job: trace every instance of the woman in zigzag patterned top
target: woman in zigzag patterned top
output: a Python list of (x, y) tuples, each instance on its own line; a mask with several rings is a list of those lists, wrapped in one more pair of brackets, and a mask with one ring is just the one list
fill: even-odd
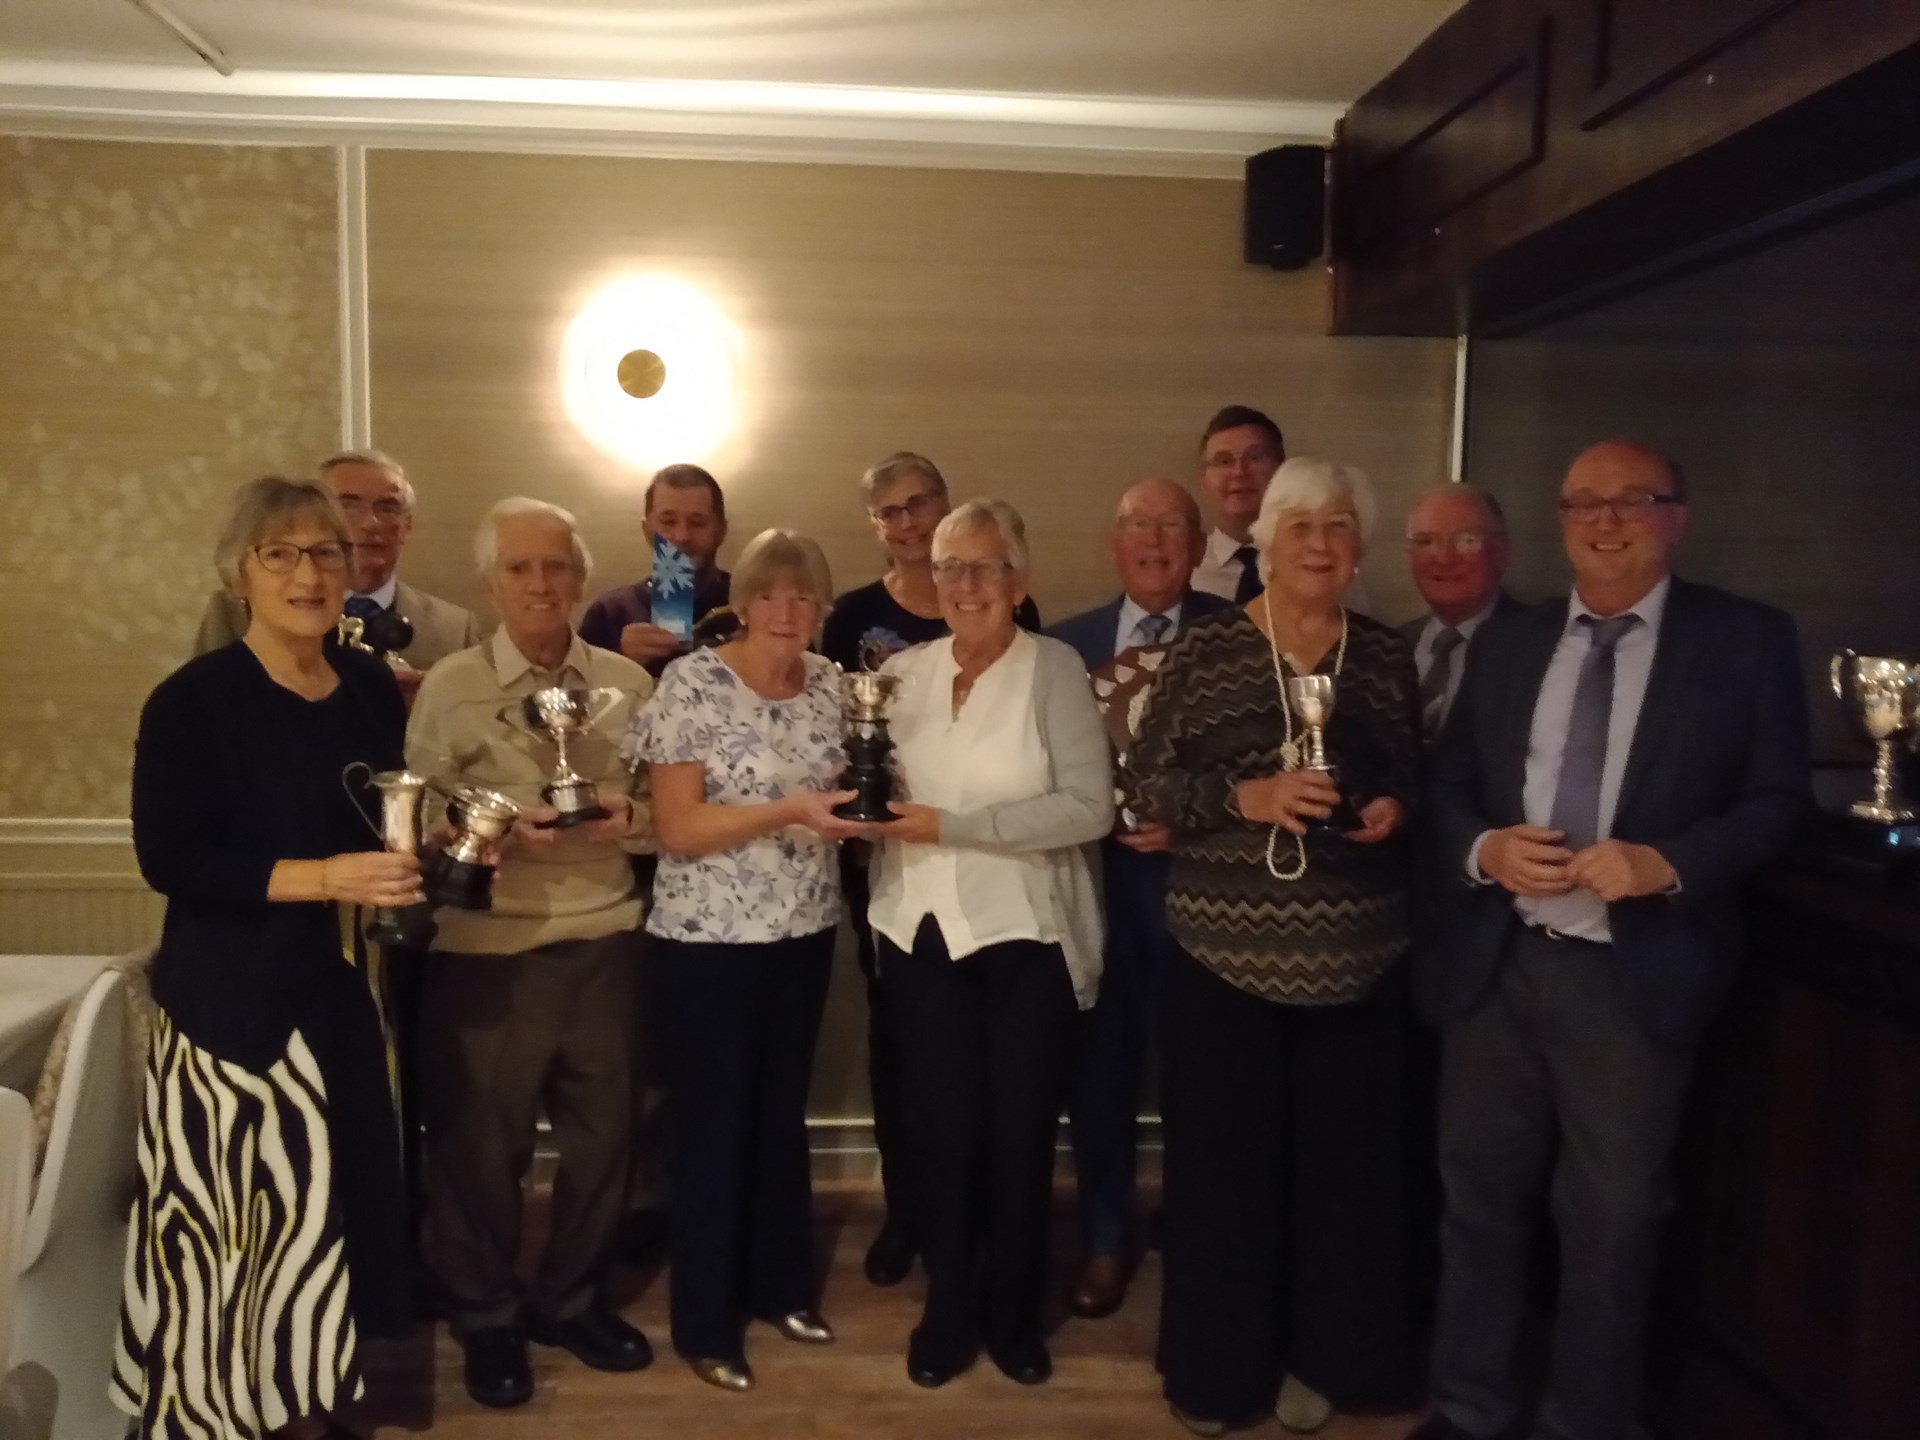
[[(1368, 479), (1355, 468), (1296, 457), (1275, 472), (1253, 532), (1268, 589), (1245, 605), (1188, 627), (1158, 673), (1128, 766), (1129, 808), (1176, 831), (1166, 913), (1177, 945), (1162, 990), (1166, 1204), (1165, 1288), (1158, 1361), (1173, 1414), (1197, 1434), (1218, 1434), (1274, 1413), (1294, 1431), (1317, 1430), (1339, 1406), (1393, 1401), (1418, 1381), (1410, 1273), (1414, 1249), (1407, 1073), (1411, 1034), (1399, 964), (1407, 945), (1408, 837), (1419, 752), (1417, 680), (1410, 645), (1392, 628), (1340, 607), (1375, 511)], [(1296, 695), (1303, 676), (1332, 679), (1322, 771)]]

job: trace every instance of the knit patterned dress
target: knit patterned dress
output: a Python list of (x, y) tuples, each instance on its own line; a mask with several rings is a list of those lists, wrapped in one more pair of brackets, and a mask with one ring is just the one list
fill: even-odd
[[(1400, 957), (1408, 944), (1409, 823), (1380, 843), (1358, 844), (1326, 829), (1308, 833), (1306, 874), (1292, 882), (1273, 878), (1265, 859), (1270, 826), (1243, 820), (1227, 805), (1237, 782), (1278, 773), (1287, 720), (1268, 640), (1241, 608), (1189, 625), (1156, 675), (1139, 734), (1127, 757), (1124, 781), (1130, 810), (1176, 831), (1166, 911), (1172, 936), (1189, 954), (1234, 986), (1275, 1003), (1330, 1006), (1361, 999)], [(1396, 630), (1352, 612), (1326, 743), (1343, 792), (1358, 807), (1381, 795), (1399, 799), (1412, 819), (1420, 754), (1418, 687), (1411, 646)], [(1282, 831), (1274, 848), (1278, 868), (1288, 870), (1296, 855), (1293, 837)], [(1319, 662), (1318, 673), (1334, 674), (1338, 645)]]

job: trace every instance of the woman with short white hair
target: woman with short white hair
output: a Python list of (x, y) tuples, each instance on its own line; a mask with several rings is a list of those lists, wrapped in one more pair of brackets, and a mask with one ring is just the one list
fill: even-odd
[[(1400, 963), (1408, 943), (1408, 821), (1419, 754), (1417, 683), (1409, 644), (1397, 631), (1341, 606), (1375, 515), (1370, 483), (1354, 467), (1296, 457), (1276, 471), (1253, 529), (1266, 590), (1242, 606), (1186, 627), (1157, 674), (1128, 764), (1129, 807), (1176, 832), (1167, 901), (1168, 927), (1179, 948), (1161, 984), (1166, 1213), (1165, 1284), (1159, 1362), (1174, 1415), (1197, 1434), (1214, 1435), (1274, 1413), (1291, 1430), (1315, 1430), (1341, 1405), (1396, 1399), (1413, 1366), (1404, 1070), (1407, 1040)], [(1304, 718), (1287, 687), (1308, 675), (1330, 682), (1334, 698), (1323, 736), (1332, 771), (1308, 768)]]
[(1041, 1329), (1054, 1146), (1075, 1008), (1093, 1004), (1102, 956), (1103, 920), (1086, 849), (1111, 829), (1114, 809), (1109, 744), (1082, 662), (1069, 645), (1021, 630), (1015, 616), (1026, 597), (1030, 564), (1023, 523), (1005, 502), (975, 499), (953, 510), (933, 532), (933, 572), (949, 636), (903, 651), (882, 668), (902, 682), (889, 714), (906, 796), (882, 830), (869, 913), (904, 1074), (908, 1139), (914, 1157), (915, 1205), (928, 1278), (925, 1310), (908, 1346), (908, 1375), (924, 1388), (942, 1385), (969, 1366), (981, 1341), (1000, 1370), (1022, 1384), (1038, 1384), (1052, 1373)]
[(671, 662), (651, 703), (633, 722), (628, 751), (649, 766), (660, 859), (647, 926), (666, 1016), (671, 1134), (671, 1323), (674, 1346), (704, 1381), (730, 1391), (753, 1387), (740, 1318), (743, 1310), (768, 1322), (789, 1340), (825, 1344), (835, 1337), (816, 1309), (806, 1099), (842, 906), (837, 843), (874, 829), (833, 813), (855, 793), (836, 788), (844, 763), (839, 671), (811, 650), (832, 592), (826, 561), (812, 539), (776, 528), (750, 541), (732, 573), (730, 603), (742, 626), (735, 638)]

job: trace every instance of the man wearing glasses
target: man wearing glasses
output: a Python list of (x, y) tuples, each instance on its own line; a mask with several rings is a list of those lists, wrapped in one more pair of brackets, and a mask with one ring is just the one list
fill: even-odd
[[(381, 616), (403, 617), (412, 628), (411, 640), (395, 652), (402, 664), (395, 666), (395, 676), (410, 704), (425, 670), (447, 655), (477, 643), (483, 637), (472, 613), (399, 580), (396, 570), (413, 525), (415, 494), (399, 463), (375, 450), (338, 453), (321, 462), (318, 478), (338, 497), (352, 531), (351, 578), (344, 615), (360, 619), (377, 642)], [(223, 590), (209, 599), (195, 639), (194, 654), (202, 654), (230, 643), (246, 631), (247, 615), (243, 604)]]
[(1202, 491), (1211, 527), (1192, 577), (1193, 588), (1242, 605), (1260, 592), (1257, 551), (1251, 539), (1251, 528), (1274, 472), (1287, 455), (1281, 429), (1262, 411), (1243, 405), (1230, 405), (1217, 412), (1208, 422), (1201, 441)]
[(1444, 1025), (1439, 1156), (1445, 1193), (1441, 1284), (1432, 1367), (1435, 1413), (1415, 1433), (1419, 1440), (1489, 1440), (1509, 1434), (1532, 1407), (1517, 1372), (1538, 1221), (1550, 1212), (1562, 1262), (1550, 1358), (1534, 1428), (1549, 1440), (1626, 1440), (1637, 1420), (1648, 1304), (1659, 1232), (1670, 1207), (1669, 1167), (1694, 1051), (1739, 962), (1742, 882), (1781, 851), (1810, 800), (1807, 712), (1793, 622), (1778, 610), (1672, 576), (1669, 561), (1688, 520), (1681, 475), (1669, 459), (1641, 443), (1609, 439), (1579, 454), (1563, 481), (1558, 510), (1576, 587), (1568, 601), (1501, 615), (1477, 638), (1432, 766), (1426, 814), (1433, 884), (1416, 946), (1416, 984), (1429, 1017)]
[(1424, 734), (1430, 744), (1436, 739), (1458, 687), (1474, 633), (1495, 613), (1514, 604), (1500, 584), (1510, 557), (1510, 547), (1499, 503), (1491, 494), (1458, 483), (1431, 490), (1417, 500), (1408, 518), (1407, 539), (1412, 576), (1431, 613), (1402, 626), (1402, 632), (1415, 646)]

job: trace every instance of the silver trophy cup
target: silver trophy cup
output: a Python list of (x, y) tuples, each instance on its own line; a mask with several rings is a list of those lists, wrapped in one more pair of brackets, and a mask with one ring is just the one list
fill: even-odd
[(1862, 656), (1847, 648), (1831, 657), (1830, 678), (1833, 691), (1859, 729), (1876, 747), (1872, 799), (1853, 803), (1851, 813), (1864, 819), (1891, 824), (1914, 820), (1915, 811), (1901, 802), (1895, 768), (1895, 747), (1911, 745), (1920, 730), (1920, 663), (1898, 658)]
[(447, 817), (454, 830), (453, 838), (425, 864), (423, 878), (427, 894), (432, 903), (473, 910), (490, 909), (495, 852), (521, 814), (521, 807), (512, 799), (491, 789), (465, 782), (433, 786), (447, 796)]
[[(1326, 754), (1325, 732), (1334, 714), (1336, 687), (1335, 677), (1316, 673), (1288, 677), (1285, 684), (1287, 702), (1302, 729), (1294, 753), (1288, 760), (1288, 768), (1319, 771), (1338, 784), (1337, 770)], [(1351, 829), (1358, 825), (1358, 817), (1344, 793), (1329, 817), (1307, 819), (1309, 829)]]
[(838, 782), (840, 789), (857, 791), (855, 798), (836, 807), (833, 813), (845, 819), (884, 823), (896, 818), (889, 804), (894, 797), (892, 762), (893, 746), (887, 732), (886, 710), (902, 684), (897, 675), (874, 671), (844, 672), (839, 681), (848, 724), (845, 748), (848, 763)]
[(567, 829), (611, 814), (599, 801), (597, 783), (574, 772), (568, 756), (568, 743), (588, 733), (617, 703), (623, 692), (613, 688), (575, 689), (555, 686), (536, 691), (519, 702), (519, 717), (529, 728), (552, 741), (557, 751), (556, 770), (542, 790), (542, 798), (559, 813), (552, 825)]
[[(425, 795), (430, 783), (427, 778), (407, 770), (373, 773), (368, 782), (381, 798), (380, 834), (386, 849), (393, 854), (419, 855), (425, 808)], [(380, 944), (426, 947), (435, 934), (431, 903), (424, 900), (402, 907), (380, 907), (375, 909), (366, 931), (368, 938)]]

